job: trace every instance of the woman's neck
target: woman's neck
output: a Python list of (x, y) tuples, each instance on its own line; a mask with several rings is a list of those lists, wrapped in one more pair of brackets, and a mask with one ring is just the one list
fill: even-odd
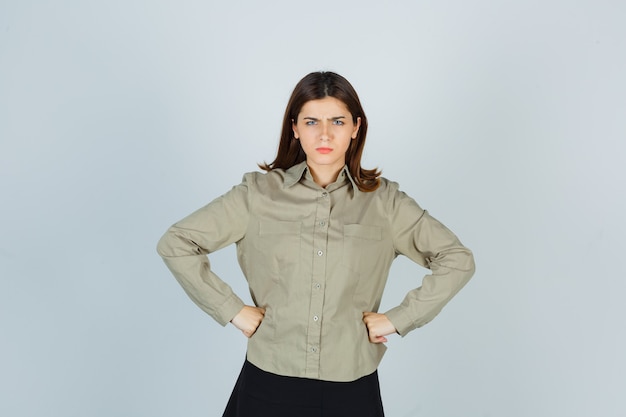
[(338, 167), (330, 166), (312, 166), (307, 164), (307, 165), (315, 183), (319, 185), (324, 188), (330, 184), (336, 181), (339, 174), (343, 166)]

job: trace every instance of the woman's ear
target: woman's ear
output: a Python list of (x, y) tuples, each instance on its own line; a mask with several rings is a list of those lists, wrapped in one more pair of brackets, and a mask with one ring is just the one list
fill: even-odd
[(356, 123), (354, 129), (352, 133), (352, 139), (356, 139), (361, 123), (361, 118), (359, 117), (357, 117)]
[(294, 137), (296, 140), (299, 139), (299, 135), (296, 122), (292, 119), (292, 129), (294, 136)]

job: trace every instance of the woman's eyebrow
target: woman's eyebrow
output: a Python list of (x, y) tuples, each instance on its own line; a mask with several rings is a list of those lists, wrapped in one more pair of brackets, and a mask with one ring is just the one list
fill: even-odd
[[(328, 120), (335, 120), (344, 119), (347, 117), (345, 116), (336, 116), (334, 117), (328, 118)], [(319, 121), (319, 119), (314, 117), (308, 116), (306, 116), (302, 118), (306, 120)]]

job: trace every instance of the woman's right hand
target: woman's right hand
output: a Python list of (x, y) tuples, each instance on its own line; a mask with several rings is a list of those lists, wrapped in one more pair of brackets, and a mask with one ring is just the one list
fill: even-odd
[(232, 324), (241, 331), (246, 337), (250, 338), (254, 334), (264, 318), (265, 310), (264, 308), (245, 305), (242, 309), (231, 321)]

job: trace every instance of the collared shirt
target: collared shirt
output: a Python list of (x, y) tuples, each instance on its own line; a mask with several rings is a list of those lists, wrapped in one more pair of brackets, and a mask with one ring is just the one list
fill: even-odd
[(171, 227), (159, 241), (158, 252), (191, 299), (222, 325), (226, 325), (244, 306), (243, 301), (211, 269), (207, 254), (236, 242), (238, 262), (247, 280), (254, 304), (266, 309), (263, 321), (248, 342), (247, 359), (259, 368), (276, 374), (334, 381), (351, 381), (375, 371), (386, 349), (385, 345), (370, 343), (362, 312), (378, 310), (392, 262), (399, 253), (432, 271), (423, 278), (421, 287), (411, 290), (400, 304), (385, 313), (401, 336), (431, 321), (473, 275), (474, 264), (472, 253), (462, 245), (455, 235), (398, 188), (398, 184), (381, 178), (380, 188), (372, 192), (360, 192), (345, 166), (335, 182), (324, 188), (314, 182), (305, 162), (286, 170), (276, 169), (268, 173), (245, 173), (242, 183)]

